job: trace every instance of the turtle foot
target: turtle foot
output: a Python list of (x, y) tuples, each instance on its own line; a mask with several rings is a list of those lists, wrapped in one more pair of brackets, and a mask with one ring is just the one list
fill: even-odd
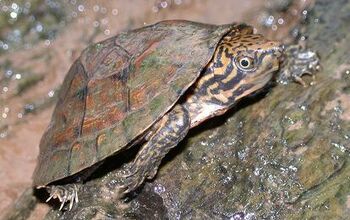
[(74, 203), (78, 203), (78, 193), (79, 188), (77, 184), (69, 184), (65, 185), (55, 185), (47, 186), (45, 187), (50, 195), (46, 202), (50, 201), (51, 199), (55, 199), (57, 198), (61, 204), (59, 210), (62, 210), (65, 204), (68, 203), (69, 203), (69, 210), (73, 209)]
[(313, 84), (315, 79), (315, 74), (320, 68), (318, 55), (310, 49), (304, 47), (306, 46), (294, 45), (290, 45), (285, 48), (285, 56), (283, 61), (281, 65), (281, 69), (277, 81), (281, 84), (287, 84), (292, 81), (299, 83), (305, 87), (307, 87), (307, 83), (301, 78), (305, 75), (308, 75), (312, 77), (314, 81), (310, 84)]
[(124, 195), (129, 193), (135, 190), (143, 183), (146, 178), (151, 179), (154, 175), (155, 174), (152, 174), (157, 172), (158, 166), (154, 166), (150, 167), (145, 164), (133, 164), (133, 165), (130, 170), (127, 171), (123, 176), (123, 182), (120, 187), (121, 188)]

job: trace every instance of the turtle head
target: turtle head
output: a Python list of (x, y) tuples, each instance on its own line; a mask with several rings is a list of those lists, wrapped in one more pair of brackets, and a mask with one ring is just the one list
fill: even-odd
[(253, 30), (250, 28), (245, 26), (242, 32), (238, 32), (230, 33), (223, 38), (218, 47), (214, 58), (214, 62), (219, 62), (220, 69), (214, 70), (213, 72), (226, 78), (222, 80), (225, 88), (223, 88), (224, 94), (228, 100), (231, 100), (231, 103), (260, 89), (266, 85), (271, 79), (273, 75), (279, 68), (280, 61), (282, 57), (282, 45), (278, 42), (268, 40), (261, 35), (257, 34), (253, 34)]

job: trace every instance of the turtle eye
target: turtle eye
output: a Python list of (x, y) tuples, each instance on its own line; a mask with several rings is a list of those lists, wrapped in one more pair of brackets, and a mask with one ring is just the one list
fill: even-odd
[(250, 57), (242, 57), (238, 59), (238, 66), (243, 69), (248, 70), (246, 69), (250, 69), (254, 67), (254, 60)]

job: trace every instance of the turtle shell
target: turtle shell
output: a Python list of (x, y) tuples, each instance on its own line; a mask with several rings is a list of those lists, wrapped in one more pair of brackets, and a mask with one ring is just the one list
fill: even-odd
[(57, 104), (50, 123), (40, 142), (40, 153), (38, 157), (38, 163), (33, 176), (33, 185), (38, 186), (46, 185), (54, 181), (73, 175), (99, 162), (125, 148), (148, 129), (170, 109), (199, 76), (201, 71), (210, 60), (218, 43), (224, 34), (234, 29), (238, 31), (241, 26), (233, 24), (217, 26), (186, 21), (163, 21), (147, 27), (121, 33), (116, 36), (91, 46), (84, 50), (79, 58), (74, 62), (65, 78), (61, 88)]

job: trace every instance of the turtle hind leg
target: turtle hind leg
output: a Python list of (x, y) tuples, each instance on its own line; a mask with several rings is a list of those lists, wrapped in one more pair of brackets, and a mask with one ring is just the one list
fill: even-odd
[(50, 195), (46, 202), (50, 201), (52, 199), (58, 199), (61, 204), (59, 210), (62, 210), (65, 204), (69, 203), (69, 209), (70, 211), (73, 207), (75, 203), (76, 204), (79, 202), (78, 197), (78, 192), (80, 187), (80, 183), (71, 183), (73, 184), (59, 185), (53, 185), (45, 186), (46, 189)]
[(173, 109), (164, 116), (159, 122), (155, 124), (155, 130), (149, 138), (147, 142), (143, 145), (129, 168), (124, 171), (123, 179), (121, 188), (124, 195), (134, 190), (140, 186), (146, 178), (151, 180), (156, 174), (159, 166), (164, 156), (186, 136), (190, 127), (190, 120), (188, 112), (182, 105), (176, 105)]

